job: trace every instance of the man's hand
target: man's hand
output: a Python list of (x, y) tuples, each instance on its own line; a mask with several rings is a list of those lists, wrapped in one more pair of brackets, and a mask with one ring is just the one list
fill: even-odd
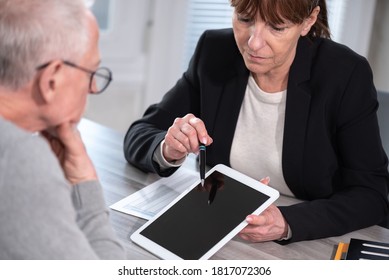
[(97, 176), (95, 169), (87, 153), (79, 132), (75, 124), (65, 123), (56, 127), (49, 131), (45, 131), (41, 133), (48, 141), (53, 151), (57, 156), (64, 172), (65, 176), (72, 185), (85, 181), (96, 180)]

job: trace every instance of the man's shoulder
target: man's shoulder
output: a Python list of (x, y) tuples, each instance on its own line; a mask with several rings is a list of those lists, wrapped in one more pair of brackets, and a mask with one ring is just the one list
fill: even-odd
[[(18, 142), (22, 141), (27, 138), (27, 133), (12, 123), (8, 121), (1, 118), (0, 119), (0, 130), (1, 134), (0, 141), (0, 164), (6, 160), (6, 155), (10, 153), (10, 150), (13, 150), (13, 148)], [(18, 151), (17, 148), (16, 151)]]
[(0, 158), (4, 158), (5, 155), (11, 153), (14, 155), (19, 153), (23, 153), (25, 150), (20, 147), (22, 146), (26, 148), (26, 150), (32, 149), (32, 150), (37, 149), (43, 148), (43, 144), (40, 138), (37, 133), (32, 133), (27, 131), (4, 119), (0, 118), (0, 129), (1, 133), (0, 142)]
[(22, 129), (18, 128), (17, 126), (10, 122), (0, 117), (0, 130), (1, 132), (0, 143), (5, 142), (11, 141), (12, 139), (17, 138), (23, 137), (22, 135), (24, 134)]
[(60, 171), (59, 165), (58, 161), (52, 152), (49, 146), (43, 138), (37, 133), (32, 133), (22, 129), (10, 122), (0, 119), (0, 129), (1, 133), (0, 142), (0, 173), (3, 178), (5, 177), (11, 180), (20, 180), (14, 176), (33, 176), (38, 170), (42, 176), (47, 176), (47, 172), (56, 172)]

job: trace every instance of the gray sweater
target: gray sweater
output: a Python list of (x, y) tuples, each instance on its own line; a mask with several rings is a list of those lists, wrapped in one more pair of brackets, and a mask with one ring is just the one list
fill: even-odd
[(65, 178), (62, 170), (57, 159), (44, 139), (38, 135), (33, 135), (0, 118), (0, 259), (125, 259), (124, 249), (118, 241), (110, 225), (108, 213), (103, 197), (101, 187), (98, 181), (89, 181), (72, 187)]

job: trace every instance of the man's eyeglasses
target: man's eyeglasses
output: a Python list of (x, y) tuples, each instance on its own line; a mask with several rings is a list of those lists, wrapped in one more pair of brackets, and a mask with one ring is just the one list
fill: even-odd
[[(109, 85), (112, 80), (112, 74), (111, 70), (106, 67), (101, 67), (94, 71), (91, 70), (80, 66), (71, 62), (64, 60), (63, 63), (68, 66), (73, 67), (90, 74), (89, 92), (95, 94), (97, 94), (103, 92)], [(51, 62), (49, 62), (44, 64), (37, 67), (37, 70), (40, 70), (48, 66)]]

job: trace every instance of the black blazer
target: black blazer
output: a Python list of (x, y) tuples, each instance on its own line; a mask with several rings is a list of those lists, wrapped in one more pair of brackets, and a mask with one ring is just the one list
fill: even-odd
[[(290, 70), (287, 91), (282, 164), (285, 181), (296, 197), (306, 201), (292, 206), (279, 208), (292, 229), (293, 237), (289, 242), (334, 236), (379, 223), (388, 213), (388, 162), (381, 143), (376, 113), (378, 106), (371, 68), (366, 60), (346, 47), (326, 39), (316, 39), (312, 41), (306, 38), (301, 38), (298, 44), (296, 56)], [(132, 164), (145, 171), (156, 172), (163, 176), (169, 176), (175, 169), (161, 172), (152, 158), (153, 152), (162, 140), (175, 118), (191, 113), (201, 118), (214, 141), (207, 149), (207, 164), (213, 166), (219, 163), (229, 165), (230, 150), (241, 105), (247, 84), (249, 72), (237, 47), (231, 29), (206, 31), (200, 39), (188, 69), (174, 87), (165, 95), (160, 103), (150, 106), (141, 119), (133, 123), (127, 132), (124, 143), (125, 158)]]

